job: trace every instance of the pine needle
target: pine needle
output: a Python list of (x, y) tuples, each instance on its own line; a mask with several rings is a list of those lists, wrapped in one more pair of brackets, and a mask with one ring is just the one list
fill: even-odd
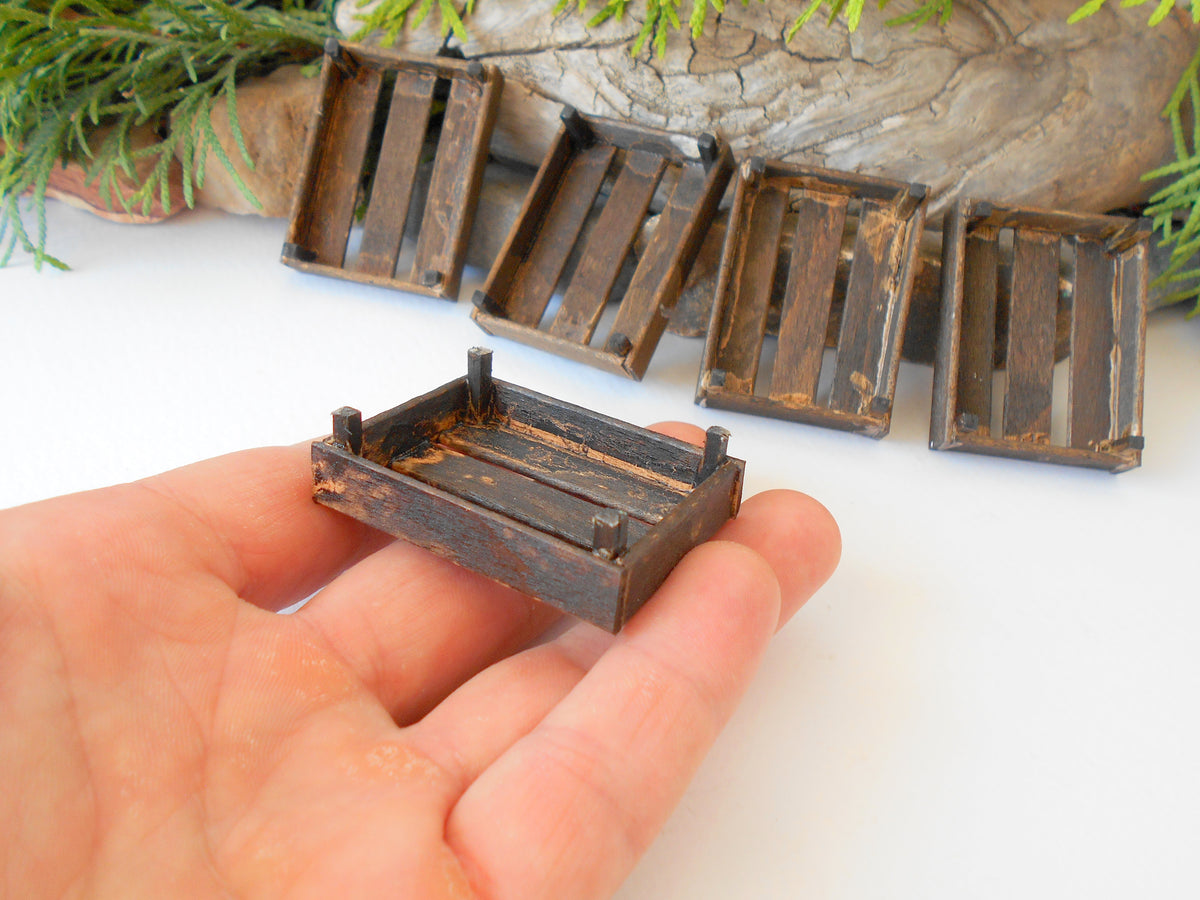
[[(156, 202), (168, 213), (174, 201), (170, 185), (177, 155), (183, 160), (183, 201), (190, 207), (203, 177), (204, 147), (210, 148), (247, 198), (257, 203), (216, 138), (209, 116), (216, 100), (225, 98), (233, 141), (246, 165), (253, 166), (237, 117), (236, 86), (245, 78), (269, 72), (288, 62), (306, 62), (319, 55), (325, 39), (336, 33), (332, 25), (333, 0), (55, 0), (3, 0), (0, 14), (0, 261), (20, 246), (36, 264), (64, 265), (46, 251), (45, 199), (53, 168), (72, 162), (81, 166), (108, 208), (149, 215)], [(161, 136), (136, 150), (131, 136), (139, 127)]]

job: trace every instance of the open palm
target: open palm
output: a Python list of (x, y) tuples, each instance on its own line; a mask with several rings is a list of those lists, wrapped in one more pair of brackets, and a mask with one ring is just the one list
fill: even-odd
[[(652, 840), (745, 687), (771, 635), (831, 574), (840, 551), (836, 526), (820, 505), (799, 493), (773, 492), (750, 498), (716, 539), (692, 551), (619, 637), (559, 620), (554, 612), (524, 596), (312, 503), (307, 446), (242, 452), (125, 486), (52, 500), (0, 514), (0, 896), (245, 897), (583, 898), (609, 896)], [(273, 612), (320, 590), (293, 616)], [(699, 430), (669, 425), (670, 433), (696, 441)]]

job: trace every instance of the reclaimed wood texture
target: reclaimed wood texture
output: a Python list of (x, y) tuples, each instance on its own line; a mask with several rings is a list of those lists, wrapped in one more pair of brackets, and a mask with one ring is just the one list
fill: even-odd
[(998, 229), (988, 227), (975, 230), (966, 241), (965, 256), (965, 291), (969, 301), (962, 305), (962, 340), (958, 376), (958, 400), (956, 408), (956, 421), (969, 423), (982, 432), (987, 433), (991, 425), (999, 267)]
[(1119, 350), (1119, 360), (1116, 366), (1114, 387), (1116, 418), (1113, 434), (1114, 439), (1120, 440), (1140, 437), (1142, 428), (1144, 383), (1145, 339), (1149, 269), (1148, 242), (1144, 240), (1121, 256), (1118, 283), (1120, 292), (1117, 319), (1117, 343)]
[[(594, 533), (593, 518), (612, 505), (589, 502), (555, 486), (449, 449), (439, 442), (412, 454), (395, 460), (391, 464), (394, 470), (410, 475), (430, 485), (452, 492), (458, 497), (558, 537), (578, 547), (591, 550)], [(648, 524), (635, 519), (629, 522), (630, 539), (635, 541), (647, 532)]]
[(888, 361), (883, 359), (884, 345), (887, 339), (888, 319), (894, 312), (895, 297), (888, 284), (896, 278), (897, 246), (904, 235), (901, 223), (879, 201), (864, 201), (855, 244), (854, 257), (844, 303), (836, 366), (829, 403), (831, 408), (866, 415), (883, 387), (883, 369)]
[(782, 224), (788, 198), (786, 191), (775, 185), (767, 184), (754, 191), (752, 197), (748, 199), (749, 213), (744, 227), (737, 229), (738, 248), (736, 252), (737, 265), (730, 288), (730, 309), (723, 323), (718, 354), (727, 389), (753, 395), (759, 367), (767, 316), (775, 274)]
[(491, 128), (488, 85), (478, 77), (468, 74), (451, 82), (420, 231), (418, 235), (412, 271), (408, 281), (432, 289), (449, 298), (457, 298), (463, 264), (487, 156)]
[(310, 221), (310, 231), (297, 242), (315, 255), (316, 263), (337, 268), (343, 265), (357, 200), (364, 162), (382, 81), (381, 71), (360, 67), (353, 75), (345, 80), (327, 119), (309, 203), (317, 211)]
[[(641, 378), (656, 347), (733, 168), (726, 145), (711, 138), (696, 139), (655, 129), (632, 127), (564, 110), (560, 127), (510, 235), (476, 300), (475, 321), (487, 331), (634, 378)], [(597, 337), (596, 330), (625, 261), (645, 221), (654, 195), (669, 173), (674, 181), (665, 209), (622, 297), (609, 334)], [(559, 286), (564, 285), (561, 303), (552, 318), (545, 314)], [(568, 263), (575, 257), (575, 268), (567, 275)]]
[(596, 223), (550, 328), (551, 333), (561, 338), (585, 344), (589, 343), (626, 257), (639, 231), (667, 162), (659, 155), (639, 150), (628, 153)]
[(509, 319), (530, 328), (537, 328), (561, 278), (571, 253), (599, 192), (617, 150), (612, 145), (595, 145), (577, 153), (566, 168), (561, 183), (549, 203), (533, 243), (520, 263), (507, 290), (501, 295), (498, 291), (499, 285), (488, 284), (484, 292), (502, 304)]
[(1003, 433), (1005, 437), (1041, 442), (1049, 440), (1053, 388), (1055, 319), (1058, 303), (1060, 235), (1021, 228), (1014, 236), (1013, 286), (1010, 307), (1008, 344), (1006, 354), (1007, 382), (1004, 401)]
[[(359, 46), (335, 44), (327, 48), (321, 104), (308, 146), (305, 173), (299, 188), (284, 253), (284, 262), (302, 270), (448, 299), (456, 298), (503, 80), (494, 68), (461, 61), (379, 53)], [(424, 199), (411, 273), (396, 273), (409, 215), (414, 212), (413, 195), (439, 83), (449, 86), (429, 187)], [(365, 168), (374, 174), (356, 258), (347, 262), (347, 250)], [(383, 138), (373, 151), (371, 134), (377, 125), (383, 126)], [(383, 89), (385, 78), (395, 78), (390, 94)]]
[(530, 432), (523, 433), (501, 424), (489, 427), (463, 422), (439, 436), (439, 442), (446, 447), (549, 484), (594, 503), (611, 505), (627, 511), (631, 516), (649, 523), (659, 522), (687, 493), (675, 487), (677, 483), (605, 461), (575, 454), (564, 448), (561, 440), (540, 439)]
[(1072, 318), (1069, 395), (1068, 443), (1070, 447), (1095, 449), (1110, 440), (1112, 431), (1111, 402), (1113, 395), (1112, 364), (1115, 336), (1115, 283), (1120, 261), (1108, 256), (1099, 241), (1081, 240), (1076, 242), (1076, 274)]
[(625, 336), (632, 346), (622, 361), (625, 372), (635, 378), (643, 377), (701, 247), (705, 233), (715, 215), (732, 173), (732, 156), (725, 144), (719, 144), (717, 161), (710, 165), (693, 162), (684, 165), (666, 206), (659, 216), (655, 230), (633, 276), (612, 328), (612, 335)]
[(787, 282), (782, 303), (778, 349), (769, 396), (775, 401), (809, 403), (815, 398), (820, 374), (847, 210), (847, 196), (802, 191), (795, 204), (797, 219)]
[[(1140, 465), (1143, 440), (1141, 432), (1148, 223), (1119, 217), (1082, 216), (1043, 210), (993, 209), (991, 205), (964, 201), (951, 213), (943, 250), (943, 319), (935, 368), (930, 447), (1105, 469), (1118, 473)], [(1003, 270), (1010, 251), (1012, 279), (1007, 340), (1002, 350), (1008, 378), (1001, 404), (1003, 429), (992, 435), (988, 425), (998, 406), (990, 391), (994, 355), (997, 270)], [(1056, 320), (1069, 315), (1069, 386), (1065, 410), (1066, 440), (1060, 446), (1051, 440)], [(1072, 271), (1060, 253), (1065, 239), (1074, 245), (1073, 277), (1062, 289), (1070, 292), (1070, 304), (1060, 304), (1060, 270)], [(1012, 229), (1012, 250), (1004, 251), (1003, 231)]]
[(617, 616), (623, 569), (560, 539), (412, 478), (368, 462), (322, 442), (313, 443), (314, 500), (464, 566), (613, 631), (618, 627)]
[(371, 194), (364, 221), (363, 236), (354, 269), (365, 274), (388, 278), (394, 275), (407, 222), (418, 165), (425, 138), (436, 79), (433, 73), (415, 73), (409, 77), (396, 79)]
[(361, 416), (348, 407), (334, 413), (335, 436), (313, 445), (316, 500), (614, 631), (650, 596), (681, 556), (738, 512), (744, 463), (726, 456), (727, 433), (716, 429), (703, 449), (490, 378), (490, 356), (473, 350), (468, 376), (361, 423), (361, 455), (354, 452)]
[[(888, 430), (902, 335), (917, 262), (917, 247), (924, 224), (924, 187), (753, 159), (741, 166), (724, 247), (697, 398), (699, 403), (883, 437)], [(778, 346), (768, 386), (759, 384), (764, 340), (773, 309), (779, 309)], [(828, 398), (817, 397), (824, 353), (830, 329), (836, 327), (837, 357)], [(843, 275), (842, 248), (854, 200), (853, 250)], [(833, 323), (833, 309), (839, 309), (840, 319)]]

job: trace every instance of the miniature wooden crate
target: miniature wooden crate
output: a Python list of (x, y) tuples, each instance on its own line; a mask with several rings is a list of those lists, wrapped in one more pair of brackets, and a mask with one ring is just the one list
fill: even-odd
[[(448, 58), (418, 58), (331, 42), (327, 44), (317, 118), (308, 138), (305, 166), (282, 255), (283, 263), (299, 269), (452, 300), (456, 300), (503, 78), (495, 67)], [(423, 155), (429, 153), (438, 106), (445, 104), (423, 214), (413, 196)], [(407, 222), (421, 215), (411, 265), (402, 254)], [(358, 250), (350, 247), (353, 222), (362, 205), (366, 204)]]
[[(1150, 227), (1148, 220), (997, 207), (964, 200), (949, 215), (943, 248), (943, 311), (935, 375), (930, 447), (1123, 471), (1140, 465), (1146, 305)], [(1070, 318), (1070, 337), (1065, 438), (1052, 443), (1056, 319), (1064, 314)], [(1005, 273), (1011, 259), (1011, 287), (998, 292), (998, 273)], [(1008, 311), (997, 308), (1005, 293), (1011, 295)]]
[[(697, 393), (697, 403), (857, 432), (879, 439), (889, 431), (902, 339), (925, 214), (926, 186), (755, 159), (745, 161), (739, 171)], [(836, 334), (836, 360), (826, 398), (819, 389), (828, 328), (841, 317)], [(763, 363), (768, 316), (774, 302), (779, 310), (778, 340), (770, 371)], [(845, 282), (837, 274), (844, 241), (853, 247)], [(790, 253), (780, 251), (790, 236)]]
[[(559, 131), (483, 290), (476, 293), (473, 317), (483, 330), (637, 379), (643, 376), (732, 173), (732, 157), (726, 143), (707, 135), (697, 138), (585, 116), (567, 107)], [(670, 191), (653, 233), (622, 298), (614, 323), (600, 336), (596, 329), (657, 191)], [(578, 259), (555, 311), (547, 311), (573, 254)]]
[(491, 378), (491, 353), (472, 350), (466, 377), (364, 422), (358, 412), (347, 407), (334, 413), (334, 435), (312, 445), (315, 500), (616, 633), (639, 608), (689, 549), (710, 537), (739, 510), (744, 463), (726, 455), (728, 433), (714, 427), (702, 449)]

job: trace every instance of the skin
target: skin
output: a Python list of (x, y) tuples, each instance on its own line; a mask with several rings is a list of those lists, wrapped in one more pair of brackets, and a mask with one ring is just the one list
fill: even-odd
[[(833, 572), (841, 549), (836, 524), (816, 501), (791, 491), (774, 491), (750, 498), (717, 538), (693, 550), (618, 637), (566, 619), (524, 596), (312, 503), (307, 445), (240, 452), (143, 481), (0, 511), (0, 897), (221, 897), (600, 898), (612, 894), (656, 835), (753, 675), (771, 636)], [(675, 424), (659, 429), (699, 443), (699, 430)], [(320, 590), (300, 612), (284, 617), (273, 612)]]

